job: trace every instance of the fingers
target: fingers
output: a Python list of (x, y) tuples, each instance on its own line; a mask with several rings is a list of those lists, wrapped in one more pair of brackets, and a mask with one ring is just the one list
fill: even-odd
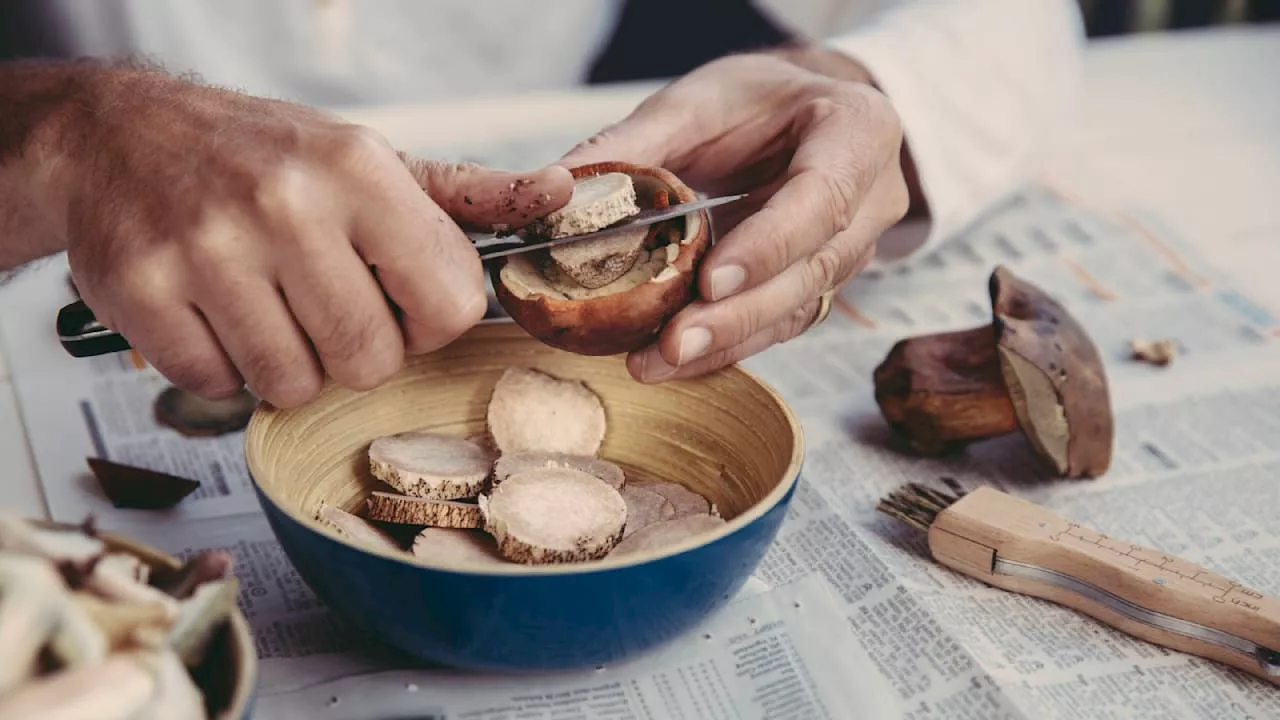
[[(281, 289), (298, 323), (307, 335), (326, 373), (343, 386), (359, 390), (372, 389), (391, 377), (402, 366), (405, 349), (401, 330), (381, 288), (372, 274), (344, 236), (334, 235), (326, 241), (317, 242), (305, 252), (298, 252), (278, 269)], [(313, 230), (323, 238), (320, 228)]]
[(807, 303), (770, 327), (756, 332), (739, 344), (713, 352), (683, 366), (672, 366), (665, 361), (656, 346), (634, 353), (627, 360), (628, 370), (637, 381), (654, 383), (699, 376), (728, 366), (764, 351), (774, 345), (784, 343), (803, 333), (812, 323), (819, 311), (820, 303), (815, 300)]
[(571, 197), (575, 181), (567, 168), (553, 165), (533, 172), (516, 173), (491, 170), (471, 163), (448, 163), (429, 161), (398, 153), (420, 186), (445, 213), (462, 226), (470, 230), (489, 232), (507, 227), (520, 227), (564, 206)]
[(681, 154), (685, 145), (692, 137), (696, 143), (700, 139), (689, 125), (698, 120), (687, 106), (682, 108), (676, 103), (668, 102), (663, 91), (644, 101), (622, 120), (607, 127), (577, 145), (562, 156), (558, 164), (570, 167), (605, 161), (617, 161), (664, 167), (678, 173), (679, 169), (672, 166), (672, 159)]
[(456, 223), (425, 193), (395, 153), (378, 158), (380, 172), (371, 173), (356, 206), (358, 210), (350, 223), (351, 242), (366, 266), (371, 266), (381, 287), (400, 310), (405, 349), (411, 353), (430, 352), (452, 341), (482, 318), (487, 305), (482, 268), (477, 251)]
[(798, 114), (793, 132), (802, 137), (787, 171), (789, 177), (756, 213), (743, 220), (708, 252), (700, 270), (699, 284), (702, 296), (717, 301), (751, 289), (781, 273), (802, 258), (812, 255), (852, 222), (879, 173), (892, 154), (879, 128), (869, 126), (866, 112), (859, 111), (855, 105), (824, 98), (811, 99)]
[(217, 276), (217, 286), (209, 285), (202, 290), (216, 290), (218, 299), (200, 303), (211, 327), (229, 358), (239, 369), (249, 389), (265, 401), (281, 408), (292, 408), (309, 400), (321, 390), (323, 379), (322, 369), (312, 348), (277, 289), (265, 281), (262, 275), (224, 275)]
[(724, 301), (690, 305), (676, 315), (663, 331), (657, 344), (658, 351), (667, 365), (682, 366), (742, 344), (758, 333), (783, 321), (799, 308), (813, 301), (824, 293), (840, 286), (865, 266), (874, 253), (875, 239), (881, 231), (876, 223), (856, 222), (850, 228), (838, 234), (811, 256), (794, 264), (767, 282)]
[(117, 331), (127, 338), (131, 346), (153, 367), (174, 385), (207, 399), (219, 399), (231, 396), (244, 386), (244, 380), (225, 352), (204, 318), (196, 308), (185, 303), (161, 307), (147, 303), (131, 303), (126, 301), (118, 304), (120, 317), (129, 319)]

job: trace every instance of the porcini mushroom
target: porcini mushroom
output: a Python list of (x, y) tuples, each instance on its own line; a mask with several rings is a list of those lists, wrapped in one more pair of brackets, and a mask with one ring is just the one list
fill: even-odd
[[(710, 241), (709, 215), (703, 210), (618, 236), (594, 239), (497, 259), (489, 268), (497, 300), (520, 327), (547, 345), (582, 355), (612, 355), (639, 349), (654, 341), (667, 321), (695, 298), (697, 270)], [(525, 229), (535, 237), (558, 233), (577, 234), (632, 215), (626, 203), (634, 191), (634, 205), (640, 210), (696, 201), (696, 194), (672, 173), (664, 169), (619, 162), (601, 162), (570, 169), (581, 187), (594, 188), (555, 213), (550, 228), (545, 219)], [(633, 191), (618, 186), (617, 176), (630, 179)], [(613, 193), (603, 200), (597, 192)], [(602, 207), (612, 211), (602, 217)], [(607, 183), (595, 179), (610, 178)]]
[(987, 326), (910, 338), (897, 342), (874, 372), (875, 396), (884, 418), (919, 452), (930, 455), (953, 451), (975, 441), (1022, 430), (1035, 450), (1063, 477), (1095, 477), (1106, 472), (1111, 462), (1114, 428), (1107, 381), (1100, 354), (1084, 328), (1059, 303), (1037, 287), (998, 265), (987, 283), (994, 320)]

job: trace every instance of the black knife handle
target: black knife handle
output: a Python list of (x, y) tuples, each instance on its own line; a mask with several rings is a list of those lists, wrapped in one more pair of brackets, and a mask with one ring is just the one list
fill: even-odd
[(129, 342), (122, 336), (106, 328), (99, 322), (91, 309), (81, 299), (62, 307), (57, 316), (56, 330), (61, 346), (73, 357), (87, 357), (104, 355), (131, 349)]

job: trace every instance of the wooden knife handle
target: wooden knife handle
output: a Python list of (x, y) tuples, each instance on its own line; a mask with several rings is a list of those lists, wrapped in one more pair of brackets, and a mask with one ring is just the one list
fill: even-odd
[(1099, 533), (1024, 500), (984, 486), (939, 513), (928, 533), (931, 552), (940, 563), (997, 587), (1070, 607), (1134, 636), (1165, 647), (1216, 660), (1280, 684), (1280, 601), (1176, 556)]

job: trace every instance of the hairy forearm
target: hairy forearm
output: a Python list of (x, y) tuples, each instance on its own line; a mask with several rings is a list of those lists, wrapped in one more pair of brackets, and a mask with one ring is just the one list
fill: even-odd
[(71, 167), (70, 157), (87, 119), (91, 117), (94, 90), (105, 78), (119, 70), (94, 60), (71, 61), (26, 61), (0, 64), (0, 270), (8, 270), (36, 259), (62, 251), (66, 244), (66, 209), (65, 186)]
[(0, 64), (0, 269), (9, 269), (63, 249), (65, 233), (61, 226), (55, 188), (64, 153), (63, 148), (66, 129), (74, 116), (85, 75), (97, 71), (96, 65), (77, 62), (71, 63), (22, 62)]

